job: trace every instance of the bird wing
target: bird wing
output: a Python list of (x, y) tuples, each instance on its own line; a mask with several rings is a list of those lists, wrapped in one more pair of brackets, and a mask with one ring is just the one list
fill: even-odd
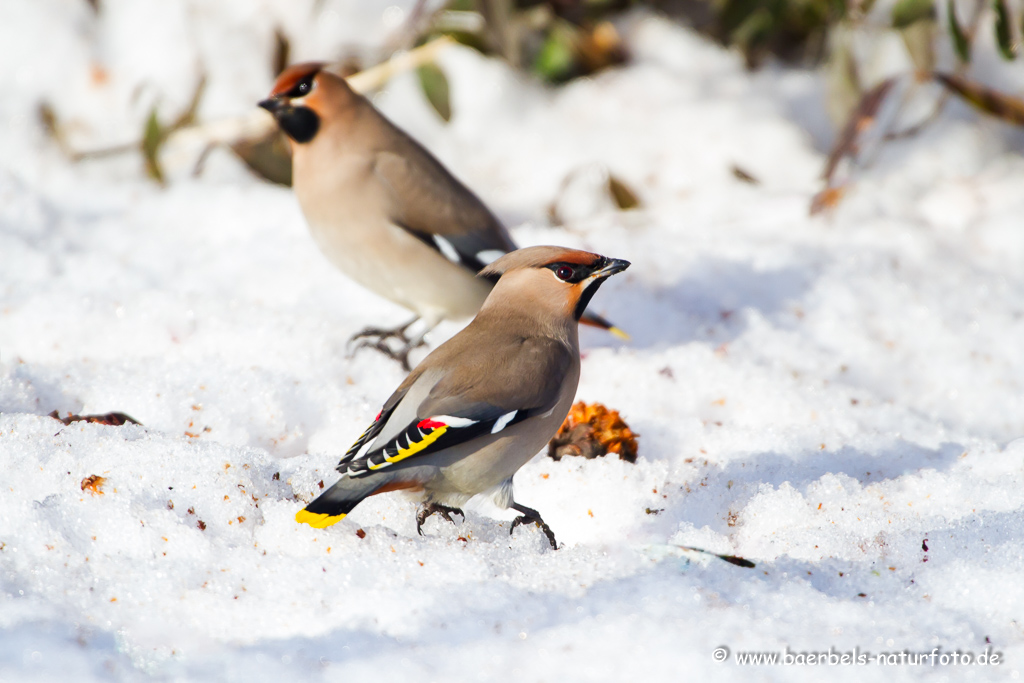
[(472, 370), (479, 365), (476, 358), (461, 358), (457, 371), (442, 376), (416, 410), (415, 417), (382, 443), (376, 439), (361, 456), (356, 454), (380, 432), (400, 402), (389, 403), (371, 426), (357, 441), (338, 465), (338, 470), (351, 476), (361, 476), (411, 458), (420, 458), (489, 434), (495, 434), (534, 415), (546, 413), (557, 403), (562, 385), (571, 365), (572, 353), (562, 343), (549, 339), (532, 338), (518, 341), (514, 348), (482, 350), (494, 370), (485, 376)]
[(400, 152), (380, 151), (375, 154), (374, 171), (387, 190), (388, 208), (391, 220), (456, 264), (463, 266), (475, 273), (492, 261), (517, 247), (501, 223), (473, 193), (463, 185), (423, 148), (409, 138), (404, 138), (405, 146)]

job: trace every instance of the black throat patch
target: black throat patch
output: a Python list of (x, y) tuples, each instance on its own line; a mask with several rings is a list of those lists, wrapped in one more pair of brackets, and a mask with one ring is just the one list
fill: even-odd
[(580, 320), (592, 298), (606, 278), (601, 278), (593, 281), (582, 293), (577, 303), (574, 313), (574, 317), (576, 321)]
[(306, 107), (285, 106), (276, 111), (275, 116), (282, 130), (297, 143), (306, 143), (312, 140), (318, 132), (320, 125), (320, 120), (318, 116), (313, 110)]

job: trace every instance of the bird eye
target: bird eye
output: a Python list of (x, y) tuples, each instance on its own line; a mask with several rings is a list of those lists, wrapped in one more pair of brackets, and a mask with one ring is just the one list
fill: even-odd
[(315, 74), (303, 79), (293, 86), (284, 96), (290, 98), (300, 98), (310, 93), (313, 88), (313, 81)]
[(571, 267), (562, 265), (556, 271), (556, 276), (560, 279), (564, 281), (568, 281), (574, 276), (574, 271)]

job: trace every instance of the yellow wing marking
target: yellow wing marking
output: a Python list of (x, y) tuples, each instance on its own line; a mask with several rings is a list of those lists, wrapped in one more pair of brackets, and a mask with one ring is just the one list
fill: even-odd
[(433, 443), (447, 431), (448, 426), (442, 426), (434, 429), (419, 441), (412, 443), (406, 448), (400, 448), (395, 456), (389, 456), (385, 455), (385, 461), (377, 465), (367, 462), (369, 469), (376, 470), (409, 457), (418, 453), (425, 449)]
[(316, 528), (325, 528), (334, 524), (342, 520), (346, 516), (345, 514), (331, 515), (324, 513), (312, 513), (305, 509), (301, 509), (295, 516), (295, 520), (300, 523), (304, 523)]

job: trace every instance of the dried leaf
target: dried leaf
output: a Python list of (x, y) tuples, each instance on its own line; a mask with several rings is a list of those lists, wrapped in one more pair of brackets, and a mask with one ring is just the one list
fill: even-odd
[(761, 182), (756, 177), (737, 165), (733, 164), (731, 167), (732, 174), (738, 179), (746, 183), (757, 185)]
[(836, 207), (841, 200), (844, 194), (845, 189), (841, 186), (839, 187), (828, 187), (816, 194), (812, 200), (810, 211), (810, 215), (815, 215), (827, 209), (832, 209)]
[(726, 554), (721, 554), (706, 550), (702, 548), (692, 546), (676, 545), (674, 546), (687, 554), (694, 553), (715, 557), (733, 565), (745, 568), (755, 568), (755, 563), (738, 556)]
[(478, 10), (485, 20), (485, 25), (490, 36), (490, 41), (506, 61), (516, 67), (521, 67), (522, 56), (518, 36), (519, 27), (514, 14), (513, 2), (509, 0), (478, 0), (473, 3), (466, 3), (464, 7), (459, 7), (457, 3), (453, 3), (450, 9)]
[(275, 76), (279, 74), (288, 66), (290, 58), (290, 43), (280, 27), (275, 27), (274, 34), (274, 52), (272, 64), (272, 72)]
[(106, 480), (105, 477), (97, 475), (91, 475), (86, 477), (81, 481), (80, 486), (82, 491), (88, 491), (94, 495), (104, 495), (102, 488)]
[(1016, 46), (1013, 42), (1011, 26), (1011, 16), (1005, 0), (993, 0), (996, 16), (995, 33), (1000, 52), (1004, 59), (1012, 61), (1016, 56)]
[(575, 46), (577, 58), (584, 73), (591, 73), (626, 61), (627, 53), (623, 42), (615, 26), (610, 21), (601, 21), (594, 26), (592, 30), (582, 32)]
[(831, 33), (829, 40), (831, 44), (828, 65), (826, 99), (825, 103), (829, 117), (837, 127), (843, 126), (861, 99), (863, 93), (867, 88), (862, 82), (858, 60), (854, 47), (855, 39), (854, 31), (850, 28), (839, 24)]
[(58, 121), (57, 116), (52, 106), (48, 102), (42, 101), (38, 106), (37, 113), (39, 121), (47, 135), (55, 140), (60, 138)]
[(636, 439), (640, 436), (635, 434), (621, 418), (618, 411), (610, 410), (599, 403), (589, 404), (578, 402), (572, 406), (568, 415), (556, 434), (549, 443), (548, 455), (556, 461), (566, 456), (582, 456), (589, 459), (602, 456), (608, 453), (617, 453), (620, 459), (630, 462), (636, 462), (638, 448)]
[(449, 83), (444, 71), (435, 63), (427, 63), (417, 68), (417, 74), (422, 89), (428, 101), (441, 118), (446, 122), (450, 121), (451, 113)]
[(961, 63), (966, 64), (970, 63), (971, 57), (971, 43), (957, 19), (955, 9), (955, 4), (954, 0), (948, 0), (948, 14), (950, 26), (950, 31), (955, 49)]
[(935, 68), (935, 46), (937, 34), (937, 23), (930, 19), (915, 22), (900, 31), (904, 44), (917, 72), (927, 74)]
[(609, 173), (608, 178), (608, 190), (613, 199), (620, 210), (630, 210), (640, 207), (640, 202), (635, 192), (613, 174)]
[(858, 150), (858, 141), (861, 135), (873, 125), (876, 116), (886, 96), (896, 81), (893, 77), (880, 83), (863, 95), (857, 106), (851, 114), (827, 161), (823, 176), (831, 184), (833, 174), (842, 158), (846, 156), (854, 157)]
[(254, 140), (241, 140), (231, 146), (232, 151), (240, 157), (252, 171), (261, 177), (271, 182), (286, 186), (292, 186), (292, 166), (290, 152), (286, 139), (280, 131), (274, 130), (270, 135)]
[(144, 126), (141, 147), (147, 174), (159, 183), (164, 184), (164, 176), (158, 158), (160, 148), (166, 137), (157, 117), (156, 107), (154, 106), (151, 111)]
[(903, 29), (918, 21), (935, 17), (935, 9), (933, 0), (899, 0), (893, 8), (892, 13), (892, 26), (896, 29)]
[(58, 411), (55, 410), (47, 416), (57, 420), (68, 426), (73, 422), (82, 421), (113, 426), (120, 426), (127, 423), (139, 425), (142, 424), (125, 413), (119, 412), (112, 412), (104, 414), (88, 415), (84, 415), (69, 414), (64, 418), (60, 418)]
[(1009, 123), (1024, 127), (1024, 100), (1012, 96), (981, 85), (952, 74), (936, 73), (932, 74), (936, 80), (969, 103), (985, 113), (995, 116)]

